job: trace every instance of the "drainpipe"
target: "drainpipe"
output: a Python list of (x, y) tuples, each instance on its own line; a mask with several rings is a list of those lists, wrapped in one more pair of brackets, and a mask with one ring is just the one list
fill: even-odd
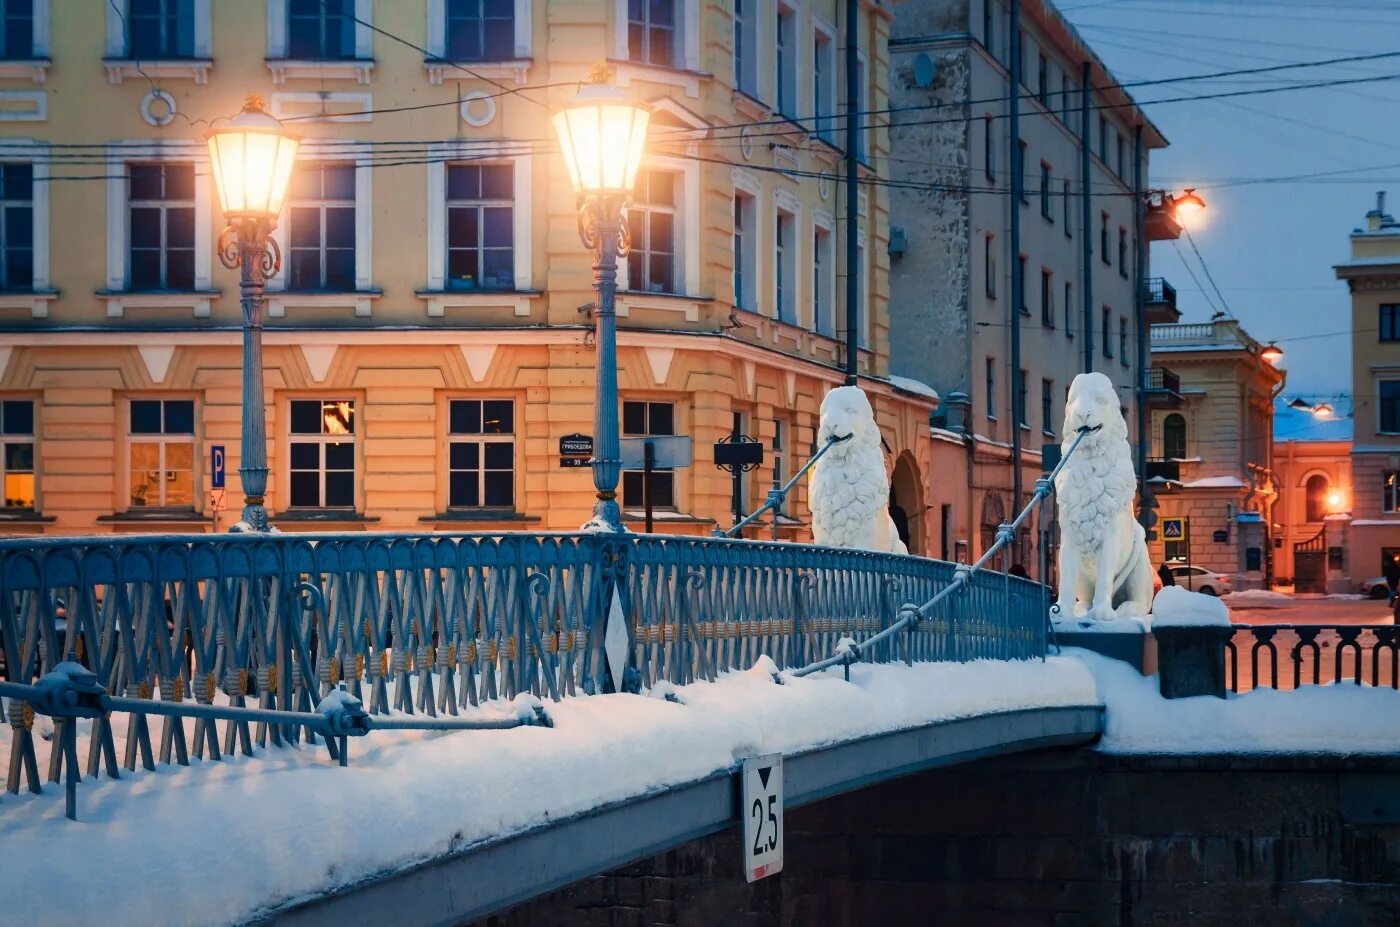
[[(1011, 388), (1011, 410), (1013, 511), (1020, 511), (1022, 490), (1022, 439), (1021, 424), (1026, 418), (1022, 397), (1028, 385), (1022, 382), (1021, 367), (1021, 310), (1025, 300), (1024, 294), (1025, 282), (1021, 267), (1021, 216), (1022, 200), (1025, 194), (1023, 153), (1021, 149), (1019, 131), (1020, 88), (1022, 80), (1022, 53), (1019, 24), (1020, 0), (1010, 0), (1010, 47), (1009, 140), (1012, 173), (1011, 184), (1010, 242), (1012, 279), (1010, 307), (1011, 367), (1009, 381)], [(1011, 553), (1011, 562), (1016, 562), (1016, 553)]]
[(1091, 134), (1090, 123), (1091, 67), (1089, 61), (1084, 61), (1081, 70), (1080, 119), (1081, 175), (1081, 239), (1083, 318), (1082, 333), (1084, 350), (1083, 355), (1083, 372), (1091, 372), (1093, 368), (1093, 237), (1091, 187)]
[(1140, 123), (1135, 129), (1134, 148), (1134, 200), (1135, 276), (1134, 313), (1137, 336), (1136, 355), (1136, 404), (1137, 420), (1136, 465), (1140, 492), (1139, 520), (1145, 531), (1155, 525), (1156, 500), (1146, 480), (1145, 467), (1147, 451), (1148, 414), (1146, 404), (1148, 381), (1148, 329), (1145, 316), (1146, 248), (1144, 238), (1145, 215), (1143, 127)]

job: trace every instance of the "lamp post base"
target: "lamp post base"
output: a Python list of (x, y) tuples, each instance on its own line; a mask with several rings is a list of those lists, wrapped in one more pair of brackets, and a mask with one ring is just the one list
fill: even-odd
[(581, 526), (580, 531), (592, 533), (605, 533), (624, 534), (629, 532), (621, 520), (620, 508), (615, 498), (599, 499), (595, 504), (593, 516)]

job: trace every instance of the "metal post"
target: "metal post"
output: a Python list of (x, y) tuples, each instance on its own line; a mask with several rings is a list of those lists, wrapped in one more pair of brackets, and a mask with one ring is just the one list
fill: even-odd
[(845, 198), (846, 228), (846, 341), (845, 385), (856, 385), (858, 378), (859, 276), (858, 261), (858, 205), (857, 112), (859, 108), (858, 53), (860, 0), (847, 0), (845, 28), (846, 106)]
[(270, 235), (272, 223), (266, 220), (242, 219), (224, 229), (217, 244), (220, 261), (227, 268), (241, 270), (240, 286), (243, 317), (242, 417), (239, 476), (246, 501), (241, 520), (229, 530), (237, 532), (265, 532), (270, 530), (265, 502), (268, 471), (266, 449), (267, 440), (262, 353), (262, 317), (265, 277), (278, 273), (281, 262), (280, 249)]
[[(1022, 53), (1019, 24), (1020, 0), (1010, 0), (1010, 91), (1008, 95), (1011, 178), (1010, 240), (1012, 269), (1010, 318), (1011, 358), (1011, 409), (1013, 508), (1020, 508), (1022, 497), (1022, 445), (1021, 424), (1025, 419), (1023, 392), (1025, 387), (1021, 371), (1021, 327), (1025, 282), (1020, 258), (1021, 236), (1021, 209), (1025, 194), (1023, 153), (1020, 146), (1019, 127), (1020, 89), (1022, 77)], [(1018, 555), (1011, 555), (1012, 562), (1019, 562)]]
[(615, 307), (617, 264), (618, 257), (626, 254), (630, 243), (624, 223), (621, 198), (603, 196), (587, 202), (581, 207), (579, 232), (583, 243), (594, 252), (594, 274), (597, 366), (594, 427), (595, 441), (592, 468), (597, 499), (589, 528), (618, 533), (626, 532), (621, 520), (616, 490), (620, 475), (620, 441), (619, 437)]
[(1093, 235), (1091, 185), (1092, 135), (1090, 124), (1090, 105), (1092, 92), (1090, 63), (1086, 61), (1082, 64), (1081, 77), (1080, 112), (1081, 219), (1081, 237), (1083, 316), (1082, 336), (1083, 342), (1083, 372), (1091, 372), (1093, 368)]

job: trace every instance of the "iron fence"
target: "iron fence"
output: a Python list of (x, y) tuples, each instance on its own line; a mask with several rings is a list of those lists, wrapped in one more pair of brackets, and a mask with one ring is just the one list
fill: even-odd
[(1307, 685), (1351, 683), (1400, 689), (1400, 625), (1281, 625), (1236, 625), (1234, 637), (1227, 642), (1225, 655), (1231, 691), (1240, 692), (1261, 688), (1294, 689)]

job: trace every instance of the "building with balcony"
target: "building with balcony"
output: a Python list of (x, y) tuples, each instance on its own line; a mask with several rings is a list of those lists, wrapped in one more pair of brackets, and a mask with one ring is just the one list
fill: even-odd
[(1294, 586), (1297, 592), (1354, 593), (1355, 583), (1380, 574), (1374, 571), (1360, 577), (1351, 577), (1347, 553), (1352, 493), (1351, 455), (1353, 421), (1351, 403), (1343, 398), (1329, 398), (1326, 411), (1307, 401), (1286, 402), (1286, 394), (1277, 405), (1274, 420), (1274, 464), (1279, 495), (1274, 507), (1275, 531), (1275, 574), (1277, 583)]
[[(1017, 24), (1001, 0), (912, 0), (901, 5), (890, 35), (890, 140), (894, 175), (902, 185), (890, 192), (890, 220), (896, 231), (891, 270), (892, 371), (930, 383), (944, 398), (958, 392), (970, 400), (967, 416), (945, 416), (969, 445), (967, 464), (936, 465), (938, 505), (952, 505), (955, 532), (972, 539), (994, 536), (996, 513), (1015, 509), (1011, 447), (1018, 435), (1024, 449), (1022, 486), (1029, 489), (1041, 471), (1041, 447), (1057, 442), (1069, 385), (1076, 373), (1096, 369), (1113, 379), (1133, 435), (1138, 433), (1135, 395), (1142, 366), (1139, 288), (1146, 277), (1146, 240), (1138, 228), (1149, 153), (1168, 144), (1090, 47), (1050, 2), (1024, 0)], [(1009, 131), (1012, 37), (1020, 35), (1020, 137)], [(1019, 155), (1022, 171), (1021, 198), (1013, 196), (1013, 157)], [(1020, 364), (1012, 364), (1012, 323), (1021, 329)], [(1016, 213), (1021, 221), (1019, 246), (1009, 232)], [(1019, 281), (1022, 299), (1013, 307), (1013, 284)]]
[(1385, 193), (1378, 193), (1376, 207), (1365, 215), (1366, 226), (1354, 230), (1350, 237), (1350, 259), (1336, 266), (1336, 275), (1347, 284), (1351, 298), (1353, 434), (1351, 453), (1351, 516), (1348, 552), (1353, 579), (1363, 581), (1383, 574), (1387, 564), (1400, 560), (1400, 223), (1385, 211)]
[(1150, 395), (1168, 394), (1175, 399), (1151, 402), (1148, 474), (1158, 505), (1158, 523), (1148, 539), (1153, 561), (1179, 560), (1235, 577), (1237, 588), (1258, 588), (1270, 586), (1274, 573), (1274, 505), (1280, 494), (1274, 466), (1273, 409), (1287, 375), (1263, 355), (1264, 348), (1233, 319), (1221, 318), (1202, 324), (1158, 324), (1151, 327), (1151, 358), (1154, 375), (1164, 386)]
[[(824, 122), (794, 118), (837, 113), (842, 74), (836, 0), (763, 0), (731, 9), (687, 0), (475, 3), (458, 0), (201, 1), (35, 0), (5, 6), (0, 108), (8, 128), (0, 146), (0, 430), (5, 444), (1, 528), (10, 533), (225, 529), (242, 503), (238, 481), (241, 349), (237, 275), (212, 259), (221, 220), (200, 136), (207, 121), (232, 115), (251, 91), (305, 138), (278, 233), (284, 262), (269, 284), (265, 341), (272, 523), (284, 530), (577, 528), (594, 499), (589, 469), (561, 467), (560, 438), (592, 430), (595, 359), (591, 327), (591, 254), (579, 243), (574, 196), (548, 118), (601, 58), (613, 66), (615, 83), (653, 107), (652, 139), (628, 214), (634, 247), (621, 269), (619, 360), (624, 435), (690, 435), (693, 466), (654, 474), (650, 489), (665, 530), (700, 532), (758, 505), (771, 482), (790, 476), (812, 451), (820, 397), (843, 378), (845, 235), (859, 239), (859, 368), (881, 426), (914, 551), (927, 550), (923, 492), (933, 394), (889, 381), (887, 191), (865, 187), (856, 223), (845, 223), (832, 176), (841, 153)], [(868, 107), (884, 108), (890, 7), (868, 1), (859, 10), (860, 81)], [(736, 432), (762, 440), (766, 462), (736, 484), (713, 465), (712, 444)], [(885, 171), (887, 131), (874, 127), (860, 139), (867, 177)], [(628, 520), (639, 524), (643, 474), (624, 472), (620, 491)], [(781, 520), (785, 537), (805, 537), (803, 486)], [(212, 448), (226, 449), (227, 493), (211, 492)]]

